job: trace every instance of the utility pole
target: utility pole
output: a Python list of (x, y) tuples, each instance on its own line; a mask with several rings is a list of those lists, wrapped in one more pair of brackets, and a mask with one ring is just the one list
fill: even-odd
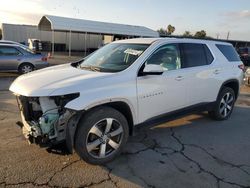
[(219, 39), (220, 34), (218, 33), (216, 33), (216, 38)]
[(228, 31), (227, 36), (227, 40), (229, 40), (230, 32), (231, 31)]

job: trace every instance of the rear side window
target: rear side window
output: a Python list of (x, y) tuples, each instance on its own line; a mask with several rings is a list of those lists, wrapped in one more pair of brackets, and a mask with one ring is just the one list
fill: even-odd
[(12, 47), (10, 47), (0, 46), (0, 56), (12, 56), (21, 55), (21, 54), (16, 48)]
[(240, 61), (240, 58), (236, 51), (233, 47), (234, 46), (228, 45), (226, 45), (216, 44), (217, 47), (226, 58), (229, 62), (238, 61)]
[(203, 44), (191, 43), (184, 43), (182, 44), (181, 44), (183, 55), (183, 63), (182, 68), (194, 67), (199, 66), (207, 65), (213, 62), (213, 57), (210, 51), (207, 46)]

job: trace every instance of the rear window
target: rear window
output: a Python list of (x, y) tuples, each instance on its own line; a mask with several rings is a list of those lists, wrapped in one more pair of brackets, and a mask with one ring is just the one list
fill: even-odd
[(240, 61), (240, 58), (236, 51), (233, 47), (234, 46), (228, 45), (226, 45), (216, 44), (217, 47), (222, 53), (226, 58), (227, 60), (231, 62), (236, 61)]
[(210, 51), (207, 47), (207, 46), (203, 44), (189, 43), (183, 43), (181, 44), (184, 55), (184, 61), (182, 67), (183, 68), (193, 67), (206, 65), (210, 64), (213, 60), (213, 57)]

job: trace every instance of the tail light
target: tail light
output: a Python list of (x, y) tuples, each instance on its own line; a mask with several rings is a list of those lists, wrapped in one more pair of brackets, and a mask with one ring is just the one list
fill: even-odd
[(241, 64), (237, 66), (244, 72), (246, 71), (246, 69), (244, 65), (245, 64)]
[(42, 57), (41, 60), (43, 61), (47, 61), (47, 57)]

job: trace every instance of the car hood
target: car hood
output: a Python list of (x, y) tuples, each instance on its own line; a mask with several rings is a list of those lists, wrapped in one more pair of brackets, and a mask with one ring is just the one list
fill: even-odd
[(65, 65), (54, 66), (36, 71), (20, 76), (13, 82), (9, 89), (11, 91), (18, 95), (29, 96), (52, 96), (70, 94), (70, 93), (79, 92), (79, 87), (85, 86), (86, 87), (91, 84), (97, 83), (97, 80), (113, 75), (113, 73), (105, 73), (89, 71), (73, 67), (71, 64), (63, 64)]

